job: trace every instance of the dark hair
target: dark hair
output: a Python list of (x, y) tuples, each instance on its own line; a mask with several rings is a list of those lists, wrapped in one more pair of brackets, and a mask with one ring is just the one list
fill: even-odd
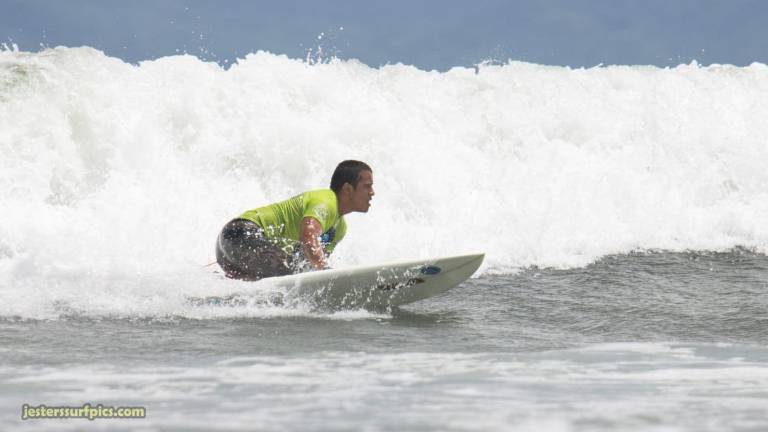
[(363, 162), (355, 160), (345, 160), (338, 164), (331, 178), (330, 188), (337, 193), (341, 190), (342, 186), (346, 183), (349, 183), (356, 188), (359, 177), (360, 171), (368, 171), (372, 172), (370, 166)]

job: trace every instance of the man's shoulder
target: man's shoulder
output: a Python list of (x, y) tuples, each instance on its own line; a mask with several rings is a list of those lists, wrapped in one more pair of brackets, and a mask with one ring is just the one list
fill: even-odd
[(305, 204), (322, 204), (336, 205), (336, 197), (334, 192), (330, 189), (317, 189), (315, 190), (311, 190), (303, 193), (302, 196), (304, 198)]

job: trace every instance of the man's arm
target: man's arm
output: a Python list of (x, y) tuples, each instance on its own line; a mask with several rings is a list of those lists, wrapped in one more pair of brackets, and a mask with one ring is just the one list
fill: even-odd
[(301, 227), (300, 242), (305, 256), (316, 270), (322, 269), (327, 267), (327, 262), (320, 239), (322, 232), (322, 227), (319, 221), (312, 217), (303, 217)]

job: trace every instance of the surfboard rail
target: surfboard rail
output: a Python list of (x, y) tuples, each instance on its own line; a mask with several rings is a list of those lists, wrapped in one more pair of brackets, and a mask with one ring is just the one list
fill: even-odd
[(319, 307), (338, 309), (386, 309), (411, 303), (444, 293), (471, 277), (484, 261), (484, 253), (432, 258), (326, 270), (282, 277), (275, 281), (289, 288), (288, 296), (299, 297), (310, 300)]

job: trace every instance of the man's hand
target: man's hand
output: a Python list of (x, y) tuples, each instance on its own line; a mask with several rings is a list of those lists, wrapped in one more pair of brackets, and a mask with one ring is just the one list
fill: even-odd
[(305, 256), (315, 269), (323, 269), (327, 267), (327, 263), (323, 248), (320, 239), (322, 232), (322, 227), (319, 221), (311, 217), (304, 217), (301, 226), (300, 242)]

